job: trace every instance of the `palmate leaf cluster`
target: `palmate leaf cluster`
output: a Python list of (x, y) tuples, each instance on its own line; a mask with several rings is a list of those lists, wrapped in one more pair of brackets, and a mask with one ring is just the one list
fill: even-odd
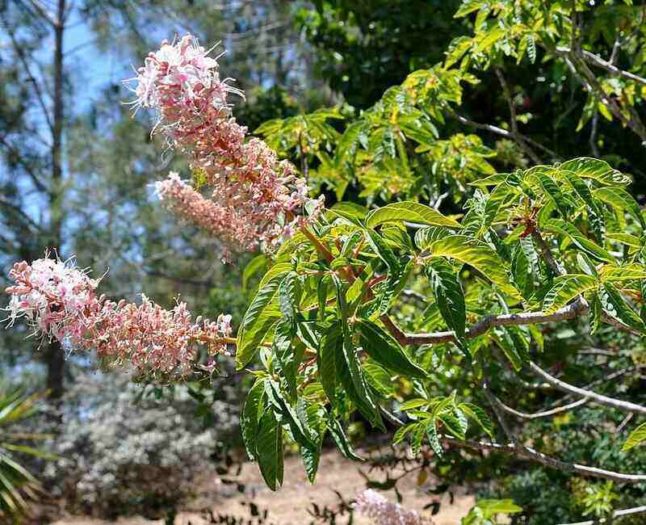
[(0, 520), (7, 522), (18, 518), (27, 513), (33, 500), (37, 499), (42, 489), (37, 479), (23, 464), (25, 457), (51, 459), (51, 456), (40, 449), (28, 444), (30, 441), (46, 439), (46, 435), (27, 431), (25, 427), (21, 427), (25, 422), (36, 413), (38, 403), (42, 395), (26, 395), (19, 390), (0, 392)]
[[(643, 295), (646, 284), (646, 243), (643, 214), (626, 188), (631, 179), (601, 160), (581, 158), (562, 163), (496, 174), (471, 183), (475, 190), (462, 215), (447, 215), (415, 201), (395, 202), (370, 211), (356, 204), (340, 203), (331, 208), (311, 232), (301, 231), (283, 245), (271, 260), (240, 327), (236, 359), (240, 368), (248, 366), (258, 355), (263, 366), (252, 373), (257, 377), (245, 404), (242, 420), (243, 434), (249, 455), (258, 462), (269, 487), (276, 488), (283, 479), (282, 451), (285, 440), (298, 443), (310, 480), (315, 476), (322, 442), (328, 434), (347, 457), (356, 458), (344, 429), (355, 412), (376, 428), (384, 430), (395, 414), (402, 424), (393, 441), (409, 440), (415, 452), (427, 444), (441, 457), (446, 439), (493, 437), (500, 433), (490, 408), (483, 403), (483, 385), (493, 363), (520, 373), (544, 345), (543, 323), (562, 321), (580, 315), (587, 321), (580, 328), (593, 332), (605, 324), (630, 332), (636, 342), (645, 333)], [(472, 394), (443, 391), (433, 372), (439, 350), (452, 355)], [(499, 323), (494, 320), (503, 316), (516, 321)], [(410, 301), (411, 294), (424, 300)]]

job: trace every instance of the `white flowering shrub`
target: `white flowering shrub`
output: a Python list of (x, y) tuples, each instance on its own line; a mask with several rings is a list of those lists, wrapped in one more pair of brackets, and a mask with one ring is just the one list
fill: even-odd
[(176, 388), (173, 393), (160, 400), (142, 394), (143, 386), (130, 384), (126, 375), (96, 375), (80, 378), (70, 394), (69, 404), (73, 409), (66, 416), (66, 424), (53, 446), (59, 458), (46, 466), (45, 475), (71, 509), (108, 517), (132, 513), (139, 513), (154, 517), (173, 510), (177, 504), (189, 497), (192, 484), (199, 475), (214, 467), (210, 460), (218, 444), (218, 437), (235, 428), (237, 419), (232, 405), (224, 401), (216, 401), (212, 408), (215, 423), (206, 428), (201, 418), (196, 417), (197, 404), (189, 395), (186, 388)]

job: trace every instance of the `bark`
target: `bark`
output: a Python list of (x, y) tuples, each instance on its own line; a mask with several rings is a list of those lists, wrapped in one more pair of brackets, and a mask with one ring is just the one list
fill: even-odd
[[(50, 234), (50, 244), (49, 248), (59, 253), (62, 249), (63, 199), (63, 173), (62, 158), (64, 115), (64, 100), (63, 87), (64, 79), (63, 44), (65, 25), (66, 0), (58, 0), (56, 18), (53, 26), (55, 39), (53, 68), (54, 72), (53, 121), (51, 156), (52, 156), (52, 176), (50, 198), (51, 229)], [(50, 398), (56, 407), (64, 392), (65, 357), (63, 349), (58, 341), (50, 342), (45, 352), (45, 360), (47, 368), (47, 386)]]

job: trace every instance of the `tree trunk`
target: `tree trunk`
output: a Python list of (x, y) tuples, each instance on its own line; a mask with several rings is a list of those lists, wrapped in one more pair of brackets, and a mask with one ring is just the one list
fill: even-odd
[[(50, 190), (50, 212), (51, 216), (50, 235), (50, 248), (58, 253), (62, 250), (63, 198), (63, 186), (62, 147), (64, 116), (64, 85), (63, 43), (65, 23), (66, 0), (58, 0), (57, 11), (54, 27), (55, 44), (54, 49), (54, 83), (52, 147), (51, 151), (52, 161), (52, 182)], [(59, 342), (54, 341), (48, 344), (45, 354), (45, 360), (47, 367), (47, 387), (49, 391), (49, 395), (56, 405), (64, 393), (64, 371), (65, 365), (64, 352)]]

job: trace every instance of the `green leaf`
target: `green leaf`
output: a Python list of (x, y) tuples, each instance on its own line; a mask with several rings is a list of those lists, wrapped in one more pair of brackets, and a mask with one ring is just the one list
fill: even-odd
[(594, 190), (593, 193), (594, 197), (601, 200), (606, 203), (612, 208), (628, 212), (641, 226), (642, 228), (646, 228), (646, 224), (641, 214), (641, 211), (638, 203), (627, 191), (622, 188), (616, 187), (604, 187)]
[(611, 263), (615, 262), (614, 257), (604, 249), (591, 240), (586, 237), (572, 224), (559, 219), (552, 219), (543, 224), (543, 229), (566, 236), (574, 245), (592, 256), (602, 261)]
[(511, 278), (507, 272), (505, 263), (492, 248), (483, 242), (459, 235), (453, 235), (432, 241), (426, 246), (420, 247), (430, 252), (431, 257), (448, 257), (470, 265), (476, 269), (497, 286), (503, 292), (515, 299), (520, 299), (521, 295), (511, 283)]
[(272, 410), (266, 410), (260, 420), (256, 442), (256, 455), (262, 475), (267, 485), (271, 490), (275, 491), (282, 485), (284, 470), (283, 459), (282, 428), (275, 415)]
[(315, 446), (315, 442), (312, 433), (311, 429), (307, 426), (307, 422), (302, 420), (296, 410), (284, 397), (277, 382), (273, 380), (265, 381), (267, 396), (273, 406), (276, 413), (280, 414), (282, 421), (287, 423), (295, 440), (299, 445), (306, 446)]
[(245, 401), (240, 419), (242, 436), (245, 447), (250, 460), (255, 461), (256, 439), (258, 434), (259, 422), (260, 417), (264, 410), (265, 380), (261, 378), (257, 378), (250, 390)]
[(413, 362), (409, 358), (399, 343), (377, 325), (370, 321), (366, 320), (360, 319), (355, 326), (359, 334), (360, 343), (368, 355), (378, 363), (393, 372), (408, 377), (427, 378), (427, 373)]
[(245, 267), (243, 271), (242, 278), (242, 286), (243, 290), (247, 290), (250, 279), (255, 275), (264, 269), (267, 265), (268, 261), (266, 255), (260, 254), (252, 259)]
[(319, 463), (321, 451), (320, 445), (318, 446), (301, 446), (300, 451), (303, 462), (309, 482), (314, 483)]
[(363, 458), (357, 455), (351, 445), (340, 423), (335, 419), (331, 418), (328, 422), (328, 428), (338, 449), (341, 451), (342, 455), (348, 459), (356, 461), (363, 461)]
[(466, 430), (460, 420), (460, 419), (451, 414), (448, 413), (438, 414), (438, 419), (443, 422), (445, 429), (446, 427), (447, 432), (451, 434), (459, 439), (464, 439)]
[(510, 333), (505, 327), (495, 328), (493, 333), (493, 337), (499, 347), (503, 352), (516, 371), (520, 370), (522, 368), (524, 360), (521, 354), (516, 347), (515, 342)]
[(296, 353), (292, 344), (296, 329), (296, 325), (293, 319), (285, 317), (280, 319), (276, 325), (272, 346), (273, 352), (276, 357), (282, 371), (284, 377), (292, 395), (296, 394), (296, 370), (298, 365)]
[(456, 335), (460, 339), (464, 338), (466, 321), (466, 312), (464, 294), (455, 270), (449, 263), (441, 259), (436, 259), (430, 261), (426, 267), (426, 272), (430, 280), (433, 293), (440, 312), (447, 325)]
[(631, 432), (623, 446), (621, 451), (627, 451), (641, 444), (646, 441), (646, 422), (644, 422)]
[(350, 337), (344, 335), (341, 340), (342, 344), (338, 345), (335, 364), (338, 376), (346, 392), (351, 400), (356, 406), (361, 414), (374, 426), (383, 429), (383, 423), (376, 403), (372, 396), (362, 370), (359, 359), (353, 346)]
[(603, 308), (597, 293), (593, 293), (589, 299), (590, 307), (590, 333), (593, 335), (597, 333), (603, 321)]
[(434, 420), (426, 427), (426, 432), (429, 443), (435, 454), (439, 457), (443, 456), (444, 452), (440, 442), (435, 421)]
[(641, 264), (629, 264), (624, 266), (605, 265), (599, 269), (599, 274), (601, 282), (617, 282), (635, 280), (642, 280), (646, 279), (646, 266)]
[(304, 410), (308, 425), (316, 434), (314, 446), (300, 446), (300, 452), (310, 484), (314, 482), (318, 468), (320, 459), (321, 449), (327, 426), (325, 417), (327, 414), (326, 410), (318, 403), (313, 403), (305, 406)]
[(597, 278), (584, 274), (569, 274), (556, 277), (552, 287), (547, 293), (543, 301), (543, 310), (548, 314), (552, 313), (568, 304), (572, 300), (597, 286)]
[(485, 525), (495, 523), (493, 520), (497, 514), (515, 514), (523, 511), (523, 509), (517, 505), (510, 499), (501, 500), (489, 499), (483, 499), (478, 501), (474, 507), (469, 512), (461, 521), (461, 525)]
[(628, 326), (643, 333), (646, 332), (646, 326), (641, 318), (626, 302), (617, 288), (613, 284), (606, 282), (601, 287), (599, 291), (599, 296), (604, 312)]
[(366, 228), (365, 233), (365, 239), (373, 250), (391, 271), (397, 271), (399, 267), (399, 261), (392, 250), (377, 232)]
[(494, 436), (495, 428), (493, 423), (484, 410), (478, 406), (470, 403), (460, 403), (458, 406), (467, 416), (477, 423), (488, 436), (493, 438)]
[(326, 330), (323, 335), (317, 356), (319, 379), (326, 395), (330, 402), (334, 405), (336, 401), (336, 385), (337, 373), (335, 364), (337, 349), (342, 343), (340, 328), (337, 323)]
[(570, 160), (558, 165), (558, 169), (570, 171), (579, 177), (592, 179), (601, 184), (612, 186), (630, 184), (631, 178), (614, 169), (606, 162), (598, 159), (584, 157)]
[(236, 366), (238, 370), (244, 368), (254, 357), (260, 344), (264, 339), (269, 331), (280, 317), (280, 312), (275, 303), (278, 288), (284, 274), (280, 274), (263, 286), (255, 296), (247, 310), (243, 319), (238, 333), (236, 357)]
[(290, 272), (285, 275), (280, 284), (279, 289), (279, 302), (281, 312), (285, 318), (294, 319), (299, 311), (299, 305), (301, 292), (299, 279), (297, 272)]
[(351, 217), (356, 220), (363, 221), (368, 213), (367, 208), (356, 203), (350, 202), (340, 202), (335, 204), (331, 209), (340, 214), (341, 214), (345, 217)]
[(379, 410), (371, 394), (364, 376), (357, 353), (352, 343), (351, 335), (349, 331), (347, 315), (347, 307), (342, 282), (334, 275), (333, 280), (337, 293), (337, 305), (341, 320), (341, 344), (336, 346), (336, 355), (335, 364), (336, 372), (346, 392), (363, 416), (374, 426), (384, 429), (383, 424)]
[(464, 0), (458, 10), (453, 17), (458, 18), (464, 17), (472, 12), (477, 11), (481, 8), (486, 4), (486, 0)]
[(410, 201), (393, 203), (380, 208), (369, 213), (366, 219), (366, 223), (367, 227), (372, 228), (384, 223), (393, 222), (398, 222), (411, 223), (423, 225), (448, 227), (451, 228), (461, 228), (461, 225), (453, 219), (446, 217), (436, 210), (420, 203)]

